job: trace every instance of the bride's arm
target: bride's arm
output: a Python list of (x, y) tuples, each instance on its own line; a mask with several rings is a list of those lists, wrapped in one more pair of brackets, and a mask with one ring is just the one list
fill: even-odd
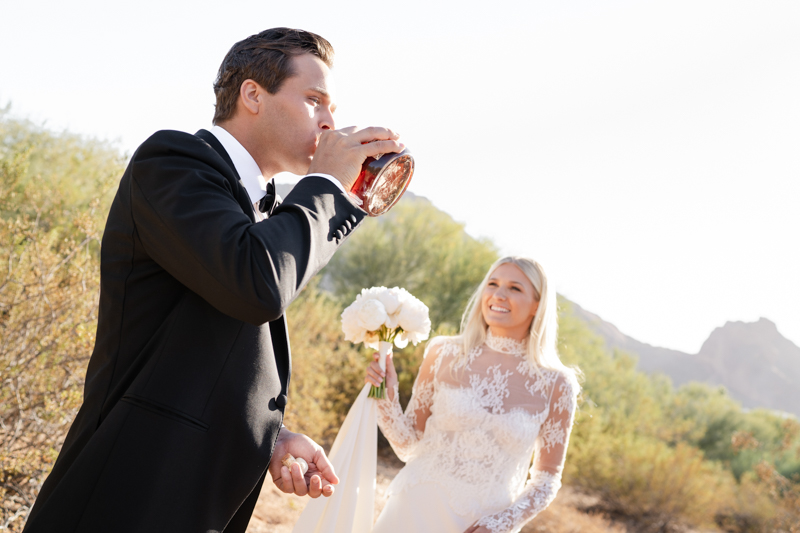
[(435, 363), (439, 350), (437, 344), (432, 341), (428, 345), (418, 374), (412, 390), (412, 396), (404, 414), (399, 402), (398, 387), (396, 383), (391, 389), (387, 389), (387, 395), (386, 399), (378, 401), (378, 425), (399, 458), (405, 462), (409, 460), (413, 454), (417, 444), (424, 433), (427, 420), (431, 413), (430, 408), (433, 400)]
[(561, 475), (576, 407), (577, 385), (562, 375), (556, 381), (553, 388), (548, 416), (541, 429), (536, 445), (536, 456), (530, 471), (530, 477), (524, 490), (511, 506), (500, 512), (482, 518), (475, 524), (485, 527), (493, 533), (508, 532), (526, 523), (547, 507), (555, 497), (561, 485)]

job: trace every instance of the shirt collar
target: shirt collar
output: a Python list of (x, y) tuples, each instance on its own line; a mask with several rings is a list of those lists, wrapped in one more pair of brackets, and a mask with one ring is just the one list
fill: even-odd
[(249, 153), (236, 138), (223, 128), (217, 125), (211, 128), (210, 132), (216, 137), (230, 157), (239, 176), (242, 184), (246, 190), (251, 201), (254, 204), (260, 201), (266, 194), (266, 181), (263, 177), (261, 171), (253, 157)]

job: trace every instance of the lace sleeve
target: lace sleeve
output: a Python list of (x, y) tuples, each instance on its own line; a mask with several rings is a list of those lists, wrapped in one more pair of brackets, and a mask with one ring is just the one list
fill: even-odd
[(387, 398), (378, 401), (378, 425), (397, 455), (402, 461), (407, 462), (412, 456), (417, 444), (423, 435), (433, 399), (436, 362), (439, 355), (439, 348), (432, 342), (427, 346), (423, 361), (412, 390), (412, 396), (404, 414), (399, 402), (398, 386), (395, 386), (393, 391), (387, 391)]
[(511, 506), (497, 513), (483, 517), (476, 523), (485, 527), (494, 533), (515, 531), (534, 517), (551, 503), (561, 486), (561, 477), (571, 429), (576, 409), (577, 384), (562, 374), (555, 382), (552, 389), (548, 416), (543, 425), (537, 438), (535, 459), (530, 471), (530, 477), (524, 489)]

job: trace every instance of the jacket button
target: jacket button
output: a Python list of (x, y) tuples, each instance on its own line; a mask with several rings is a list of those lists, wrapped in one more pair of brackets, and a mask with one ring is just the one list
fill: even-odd
[(284, 394), (280, 394), (275, 400), (276, 405), (281, 409), (285, 408), (288, 402), (288, 397)]
[(354, 214), (351, 214), (350, 216), (350, 220), (353, 224), (357, 223), (357, 219)]
[(350, 220), (346, 220), (344, 224), (343, 228), (346, 227), (348, 231), (349, 230), (352, 229), (352, 224)]
[(343, 234), (341, 230), (342, 229), (337, 229), (335, 233), (336, 238), (338, 239), (342, 239), (343, 238)]

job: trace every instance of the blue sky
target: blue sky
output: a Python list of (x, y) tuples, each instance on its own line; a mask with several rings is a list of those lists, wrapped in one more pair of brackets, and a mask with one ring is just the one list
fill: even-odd
[(798, 275), (800, 212), (800, 3), (740, 1), (406, 2), (401, 4), (356, 2), (104, 2), (6, 1), (0, 26), (0, 105), (11, 102), (13, 113), (61, 129), (112, 140), (128, 154), (156, 129), (195, 130), (209, 126), (214, 103), (211, 85), (221, 59), (233, 42), (271, 26), (294, 26), (321, 33), (337, 48), (335, 73), (339, 96), (338, 125), (386, 125), (400, 132), (417, 159), (417, 173), (410, 188), (464, 223), (471, 234), (490, 237), (506, 252), (537, 257), (553, 272), (559, 291), (641, 341), (695, 353), (712, 330), (730, 320), (773, 319), (782, 333), (800, 345), (800, 282)]

